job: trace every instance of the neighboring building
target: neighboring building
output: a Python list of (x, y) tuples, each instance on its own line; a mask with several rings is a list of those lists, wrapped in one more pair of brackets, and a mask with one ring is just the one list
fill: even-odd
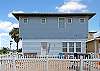
[(94, 16), (96, 14), (94, 13), (13, 13), (13, 14), (17, 19), (19, 21), (20, 37), (22, 37), (22, 50), (24, 54), (40, 54), (44, 55), (48, 54), (51, 55), (55, 55), (63, 52), (82, 53), (86, 53), (86, 43), (88, 35), (87, 36), (88, 30), (88, 20)]
[(100, 53), (100, 32), (95, 33), (97, 32), (89, 32), (88, 36), (87, 47), (86, 53), (87, 51), (87, 53), (91, 53), (91, 52), (93, 53), (97, 52), (95, 53)]
[(88, 41), (94, 39), (94, 34), (97, 32), (88, 32)]
[(94, 53), (95, 52), (94, 43), (94, 34), (97, 32), (88, 32), (88, 36), (87, 45), (86, 52), (89, 53), (93, 52)]

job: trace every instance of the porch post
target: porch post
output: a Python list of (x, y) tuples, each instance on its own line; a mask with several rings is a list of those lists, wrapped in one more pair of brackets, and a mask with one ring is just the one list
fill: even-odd
[(16, 61), (15, 63), (16, 59), (16, 58), (13, 54), (13, 71), (16, 71)]
[(83, 56), (80, 56), (80, 71), (83, 71)]
[(96, 57), (97, 47), (96, 43), (96, 39), (94, 39), (94, 43), (95, 53), (95, 59)]

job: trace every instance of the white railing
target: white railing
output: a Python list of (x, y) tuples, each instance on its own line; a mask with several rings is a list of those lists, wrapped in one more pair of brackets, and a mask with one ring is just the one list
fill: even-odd
[(30, 58), (26, 56), (27, 57), (23, 56), (19, 57), (15, 55), (7, 55), (9, 56), (5, 55), (7, 56), (1, 56), (0, 59), (0, 71), (100, 71), (100, 59), (83, 59), (83, 57), (82, 57), (79, 59), (65, 59), (64, 57), (56, 56), (58, 55), (52, 56), (49, 55), (45, 56), (37, 56), (32, 58), (32, 57)]

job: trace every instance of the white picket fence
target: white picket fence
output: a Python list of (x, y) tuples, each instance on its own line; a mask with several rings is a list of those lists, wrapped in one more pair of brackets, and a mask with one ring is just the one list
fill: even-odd
[(64, 57), (56, 56), (38, 56), (33, 58), (27, 57), (22, 57), (24, 56), (19, 57), (17, 56), (12, 55), (8, 56), (1, 56), (0, 59), (0, 71), (100, 71), (100, 59), (94, 59), (96, 58), (90, 59), (83, 59), (82, 57), (79, 59), (65, 59)]

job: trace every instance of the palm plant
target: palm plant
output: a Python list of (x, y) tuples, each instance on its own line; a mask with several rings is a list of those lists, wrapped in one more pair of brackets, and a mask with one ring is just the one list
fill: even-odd
[(19, 28), (14, 28), (9, 32), (9, 36), (10, 35), (13, 40), (14, 38), (15, 43), (16, 41), (17, 47), (17, 52), (18, 50), (18, 44), (20, 39), (19, 36)]

